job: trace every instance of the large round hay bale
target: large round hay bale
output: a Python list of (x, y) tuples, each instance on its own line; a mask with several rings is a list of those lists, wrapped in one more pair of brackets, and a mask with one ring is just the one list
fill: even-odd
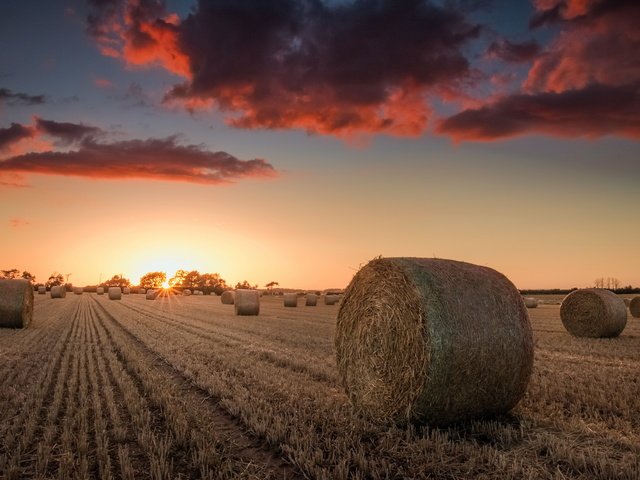
[(66, 288), (63, 286), (52, 286), (50, 289), (50, 294), (51, 298), (65, 298), (66, 296)]
[(234, 303), (235, 297), (235, 293), (230, 290), (226, 290), (228, 291), (224, 291), (221, 295), (221, 302), (222, 304), (226, 304), (233, 305)]
[(192, 293), (190, 289), (185, 289), (182, 291), (182, 295), (184, 296), (188, 296), (192, 295)]
[(523, 299), (526, 307), (529, 308), (537, 308), (538, 304), (538, 300), (536, 298), (528, 297), (524, 297)]
[(235, 292), (234, 306), (235, 314), (248, 316), (251, 315), (258, 315), (260, 306), (260, 293), (256, 290), (240, 289)]
[(82, 295), (84, 291), (83, 287), (73, 287), (73, 293), (77, 295)]
[(403, 422), (410, 421), (444, 424), (506, 412), (516, 404), (525, 392), (533, 367), (533, 335), (527, 312), (518, 290), (505, 276), (492, 269), (458, 261), (430, 258), (379, 258), (370, 262), (356, 274), (347, 289), (338, 313), (335, 343), (338, 369), (347, 393), (356, 410), (375, 420)]
[(104, 288), (105, 287), (97, 287), (97, 291), (96, 289), (98, 295), (103, 295), (105, 291)]
[(339, 302), (339, 295), (329, 294), (327, 295), (325, 295), (324, 300), (325, 305), (333, 305)]
[(46, 287), (44, 286), (39, 286), (38, 289), (38, 294), (43, 295), (41, 294), (46, 294)]
[(119, 287), (109, 287), (108, 290), (108, 298), (111, 300), (121, 300), (122, 296), (122, 289)]
[(0, 327), (13, 328), (26, 328), (30, 323), (32, 319), (33, 313), (34, 293), (33, 288), (29, 281), (21, 279), (0, 279)]
[(298, 297), (297, 293), (286, 293), (283, 295), (284, 305), (286, 307), (297, 307), (298, 299)]
[(127, 295), (129, 295), (131, 291), (129, 287), (125, 287), (123, 288), (122, 289), (122, 294)]
[(575, 336), (599, 338), (608, 337), (616, 337), (624, 330), (627, 320), (627, 313), (623, 300), (611, 291), (604, 289), (588, 288), (573, 291), (563, 299), (560, 310), (560, 316), (563, 324), (569, 333)]
[(637, 296), (630, 300), (629, 307), (630, 312), (632, 316), (636, 318), (640, 318), (640, 296)]
[(306, 295), (305, 304), (307, 306), (316, 306), (317, 304), (317, 300), (318, 296), (316, 294), (310, 293)]
[(159, 292), (155, 290), (151, 289), (147, 290), (146, 291), (146, 300), (155, 300), (158, 296)]

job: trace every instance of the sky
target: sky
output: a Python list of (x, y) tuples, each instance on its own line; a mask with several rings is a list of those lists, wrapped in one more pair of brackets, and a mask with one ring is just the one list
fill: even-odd
[(640, 141), (640, 3), (635, 0), (353, 0), (50, 0), (0, 1), (0, 269), (28, 270), (41, 282), (57, 271), (77, 285), (95, 284), (121, 273), (135, 283), (146, 272), (163, 271), (170, 277), (178, 268), (219, 274), (231, 284), (246, 280), (261, 287), (273, 280), (285, 288), (344, 288), (361, 265), (377, 256), (439, 257), (485, 265), (502, 272), (520, 289), (587, 287), (600, 277), (616, 277), (622, 285), (640, 286)]

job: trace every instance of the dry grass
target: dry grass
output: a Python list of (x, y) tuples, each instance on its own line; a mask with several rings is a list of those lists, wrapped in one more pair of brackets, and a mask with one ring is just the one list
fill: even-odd
[(0, 478), (98, 478), (102, 479), (197, 478), (281, 478), (354, 479), (376, 478), (517, 479), (640, 479), (640, 397), (638, 393), (640, 322), (631, 322), (619, 337), (610, 339), (576, 338), (565, 332), (559, 317), (559, 306), (543, 304), (530, 312), (536, 346), (534, 371), (523, 400), (508, 417), (470, 422), (448, 428), (420, 427), (381, 427), (354, 414), (338, 379), (333, 343), (336, 307), (320, 304), (314, 309), (285, 309), (280, 298), (262, 297), (260, 317), (236, 317), (229, 307), (210, 297), (161, 297), (150, 303), (141, 295), (128, 296), (120, 302), (110, 302), (106, 297), (87, 293), (60, 301), (42, 295), (35, 298), (34, 318), (29, 330), (0, 329), (0, 472)]

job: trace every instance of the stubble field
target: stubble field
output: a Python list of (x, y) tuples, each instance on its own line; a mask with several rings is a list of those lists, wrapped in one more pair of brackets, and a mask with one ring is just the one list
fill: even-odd
[(629, 318), (625, 331), (617, 339), (578, 339), (567, 334), (559, 319), (559, 305), (544, 304), (530, 311), (536, 345), (534, 373), (523, 401), (507, 416), (445, 428), (380, 426), (354, 415), (338, 379), (333, 342), (337, 306), (284, 308), (281, 298), (263, 297), (259, 317), (236, 317), (232, 306), (220, 304), (220, 297), (173, 297), (147, 301), (143, 295), (126, 295), (120, 302), (87, 293), (59, 299), (37, 294), (33, 324), (26, 330), (0, 329), (0, 478), (119, 479), (253, 478), (376, 479), (380, 478), (591, 479), (640, 479), (640, 319)]

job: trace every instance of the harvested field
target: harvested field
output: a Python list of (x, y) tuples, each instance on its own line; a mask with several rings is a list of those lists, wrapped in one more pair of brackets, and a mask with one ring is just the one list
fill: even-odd
[(233, 307), (212, 296), (162, 297), (150, 302), (140, 295), (128, 295), (118, 302), (88, 293), (53, 300), (48, 296), (36, 296), (32, 324), (25, 330), (0, 329), (0, 468), (0, 478), (98, 478), (102, 479), (273, 478), (363, 479), (367, 478), (600, 479), (640, 479), (640, 322), (630, 322), (619, 337), (610, 339), (576, 338), (566, 332), (559, 318), (559, 305), (544, 304), (528, 311), (534, 331), (535, 361), (532, 378), (523, 401), (507, 416), (444, 428), (379, 426), (355, 416), (337, 377), (334, 343), (336, 307), (319, 302), (316, 308), (285, 308), (281, 298), (261, 297), (260, 316), (235, 316)]

